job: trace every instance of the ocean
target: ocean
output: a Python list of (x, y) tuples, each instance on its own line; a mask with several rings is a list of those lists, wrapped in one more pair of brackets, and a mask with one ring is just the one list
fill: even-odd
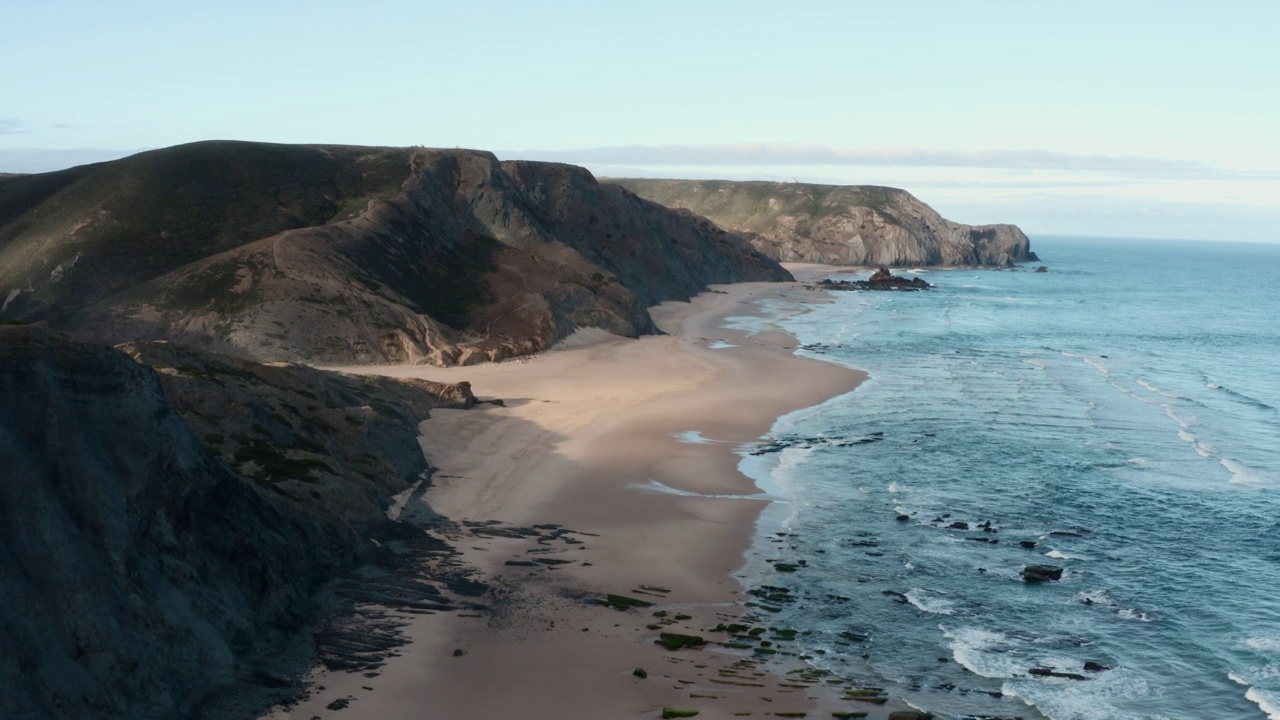
[[(871, 378), (853, 393), (781, 418), (760, 445), (743, 449), (743, 469), (780, 497), (762, 523), (756, 556), (799, 565), (796, 572), (768, 571), (755, 581), (787, 587), (799, 599), (776, 612), (777, 624), (800, 630), (799, 648), (816, 665), (871, 682), (941, 718), (1018, 717), (1069, 720), (1280, 717), (1280, 245), (1048, 237), (1032, 239), (1041, 260), (1016, 271), (914, 270), (937, 288), (922, 292), (842, 292), (802, 309), (778, 304), (765, 322), (780, 323), (803, 344), (802, 354), (866, 370)], [(1061, 580), (1025, 583), (1021, 571), (1034, 563), (1063, 568)]]

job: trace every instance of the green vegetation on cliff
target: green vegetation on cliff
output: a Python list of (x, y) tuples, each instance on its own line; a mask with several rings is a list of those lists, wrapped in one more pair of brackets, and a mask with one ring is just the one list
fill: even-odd
[(788, 279), (788, 274), (742, 239), (694, 216), (648, 202), (616, 186), (601, 185), (582, 168), (551, 163), (499, 162), (492, 154), (469, 150), (285, 145), (217, 141), (179, 146), (53, 173), (0, 178), (0, 320), (46, 321), (83, 339), (113, 342), (164, 338), (257, 360), (296, 359), (333, 363), (405, 361), (462, 364), (535, 352), (584, 325), (630, 336), (654, 331), (646, 307), (665, 300), (690, 298), (711, 283)]
[(706, 217), (730, 232), (742, 233), (759, 251), (779, 261), (797, 261), (852, 265), (975, 265), (1002, 266), (1034, 258), (1025, 235), (1012, 225), (969, 226), (947, 220), (905, 190), (876, 186), (843, 186), (799, 183), (648, 179), (607, 179), (647, 199), (674, 208), (683, 208)]

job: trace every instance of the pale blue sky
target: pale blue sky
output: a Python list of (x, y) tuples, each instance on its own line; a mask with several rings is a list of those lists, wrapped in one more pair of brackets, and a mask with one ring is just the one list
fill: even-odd
[(1280, 6), (1280, 2), (867, 2), (363, 2), (107, 2), (0, 0), (0, 172), (51, 169), (137, 150), (209, 138), (484, 148), (506, 157), (541, 157), (585, 164), (598, 174), (788, 179), (903, 186), (958, 221), (1020, 223), (1027, 231), (1280, 241)]

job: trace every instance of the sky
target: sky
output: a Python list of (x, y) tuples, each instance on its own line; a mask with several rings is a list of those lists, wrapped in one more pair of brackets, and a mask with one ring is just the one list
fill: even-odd
[(1280, 1), (961, 2), (754, 2), (501, 2), (493, 0), (331, 2), (0, 0), (0, 172), (40, 172), (203, 139), (479, 148), (506, 158), (546, 159), (585, 165), (599, 176), (693, 177), (887, 185), (905, 188), (955, 221), (1016, 223), (1029, 233), (1280, 241)]

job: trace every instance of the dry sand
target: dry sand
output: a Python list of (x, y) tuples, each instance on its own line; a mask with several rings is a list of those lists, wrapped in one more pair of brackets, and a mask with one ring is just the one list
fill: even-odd
[[(863, 373), (793, 355), (795, 339), (777, 330), (749, 335), (722, 327), (727, 316), (758, 314), (760, 300), (822, 301), (796, 283), (722, 286), (687, 303), (667, 303), (652, 312), (666, 335), (635, 340), (582, 331), (556, 349), (526, 361), (447, 369), (418, 366), (345, 368), (353, 372), (470, 382), (479, 398), (501, 398), (506, 406), (483, 405), (473, 410), (437, 410), (421, 427), (424, 451), (439, 470), (424, 498), (435, 511), (456, 522), (494, 520), (520, 527), (552, 523), (573, 531), (552, 539), (493, 537), (482, 530), (459, 528), (451, 538), (494, 586), (491, 612), (414, 616), (406, 630), (412, 641), (374, 675), (318, 672), (312, 696), (293, 708), (272, 713), (272, 720), (324, 718), (395, 720), (415, 718), (653, 718), (666, 707), (700, 710), (699, 719), (808, 713), (808, 717), (831, 717), (832, 710), (865, 711), (882, 718), (889, 707), (840, 698), (848, 683), (801, 673), (806, 665), (793, 655), (762, 664), (750, 651), (718, 647), (729, 635), (707, 631), (720, 622), (735, 622), (753, 611), (734, 573), (741, 573), (765, 501), (751, 479), (739, 473), (737, 447), (760, 440), (779, 416), (850, 391), (866, 377)], [(700, 634), (713, 643), (705, 648), (669, 651), (653, 643), (660, 631)], [(584, 600), (615, 593), (655, 602), (652, 608), (618, 611)], [(677, 436), (692, 430), (711, 442), (692, 443)], [(802, 265), (791, 269), (801, 278), (818, 270)], [(561, 564), (508, 566), (540, 559)], [(328, 706), (343, 699), (348, 706), (335, 711)], [(656, 481), (675, 492), (654, 491)]]

